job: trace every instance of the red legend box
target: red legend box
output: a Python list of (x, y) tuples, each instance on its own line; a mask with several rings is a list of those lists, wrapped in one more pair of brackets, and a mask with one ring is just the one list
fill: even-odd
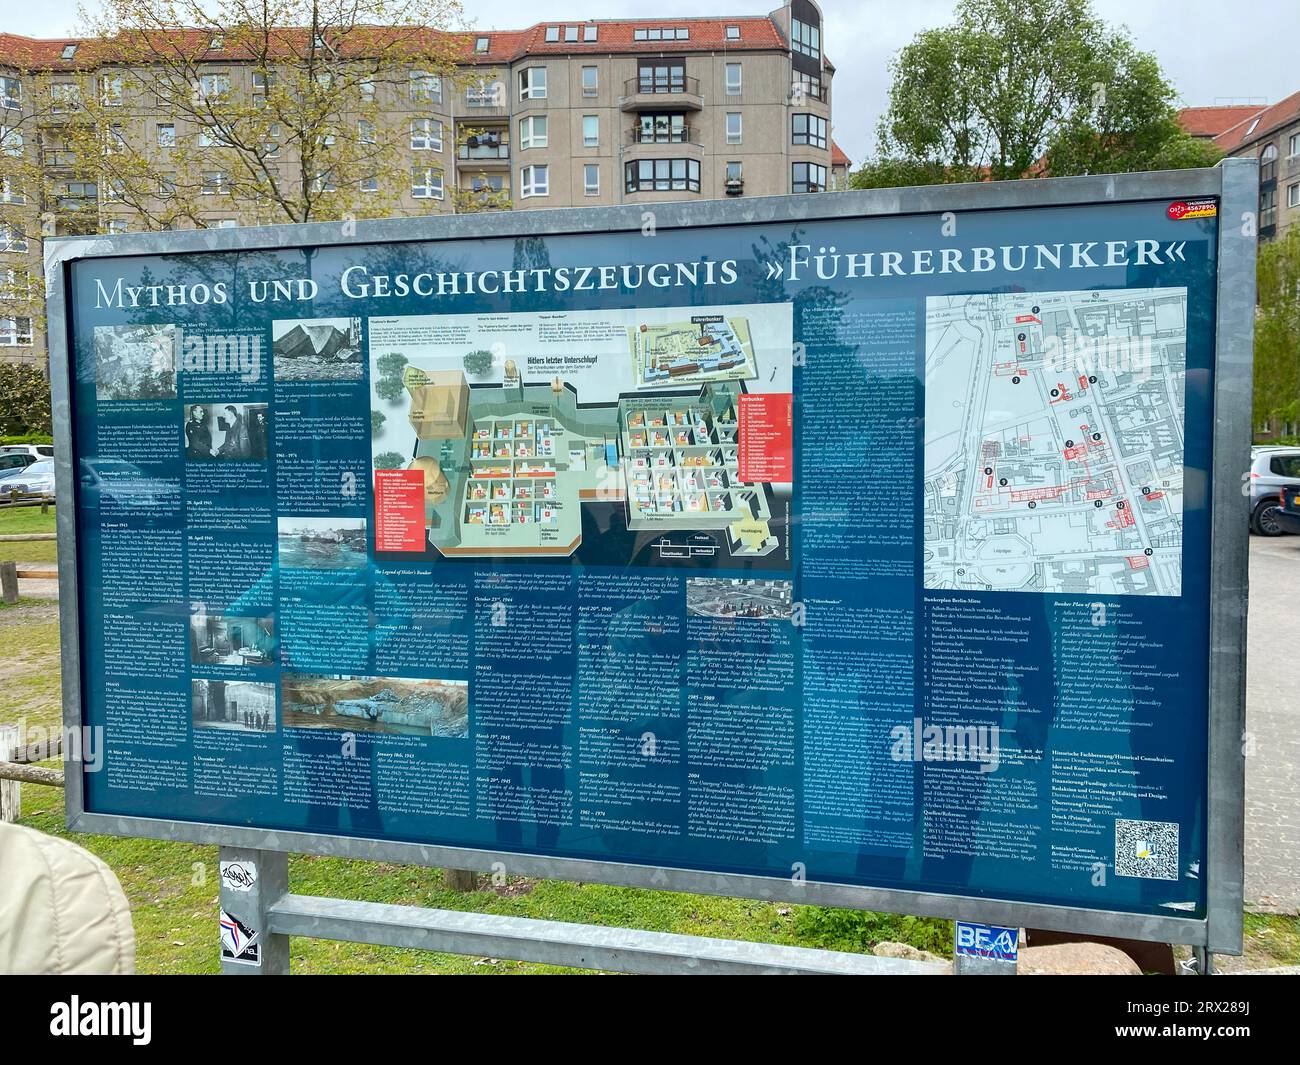
[(738, 400), (738, 479), (745, 483), (768, 482), (792, 482), (793, 476), (792, 393), (742, 394)]
[(382, 552), (423, 552), (425, 548), (424, 472), (420, 470), (377, 470), (375, 474), (375, 550)]

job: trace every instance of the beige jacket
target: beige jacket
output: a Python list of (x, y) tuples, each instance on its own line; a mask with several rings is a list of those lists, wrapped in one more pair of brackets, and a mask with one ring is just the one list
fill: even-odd
[(76, 844), (19, 825), (0, 823), (0, 974), (132, 974), (135, 966), (135, 942), (128, 902), (114, 873), (100, 860)]

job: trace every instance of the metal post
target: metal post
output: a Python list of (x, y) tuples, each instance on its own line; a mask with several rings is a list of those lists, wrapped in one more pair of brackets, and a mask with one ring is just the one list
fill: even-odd
[(288, 891), (287, 854), (280, 852), (221, 847), (219, 853), (221, 943), (221, 972), (230, 975), (289, 975), (289, 936), (269, 932), (269, 909), (284, 898)]

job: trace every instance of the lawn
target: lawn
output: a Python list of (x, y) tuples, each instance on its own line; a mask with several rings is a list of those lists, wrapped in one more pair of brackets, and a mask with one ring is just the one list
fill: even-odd
[[(55, 532), (55, 509), (52, 505), (46, 514), (42, 514), (39, 506), (0, 508), (0, 536)], [(52, 563), (57, 560), (57, 545), (55, 541), (12, 542), (0, 541), (0, 561), (31, 562), (45, 562)]]
[[(291, 890), (301, 893), (788, 944), (866, 951), (882, 940), (902, 941), (939, 953), (950, 953), (951, 924), (938, 920), (608, 886), (516, 878), (471, 893), (447, 890), (438, 869), (297, 855), (290, 860)], [(23, 823), (52, 834), (72, 838), (105, 860), (116, 872), (131, 902), (138, 947), (138, 970), (145, 973), (210, 973), (218, 971), (216, 936), (217, 899), (216, 848), (176, 843), (67, 833), (61, 790), (23, 785)], [(0, 608), (0, 724), (24, 720), (27, 727), (56, 727), (60, 717), (57, 606), (26, 598), (16, 605)], [(299, 973), (529, 973), (568, 971), (540, 965), (296, 938), (292, 945), (292, 969)]]

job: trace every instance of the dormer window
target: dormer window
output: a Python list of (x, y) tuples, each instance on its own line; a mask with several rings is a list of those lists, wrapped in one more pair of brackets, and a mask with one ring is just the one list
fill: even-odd
[(595, 42), (598, 38), (598, 27), (595, 25), (588, 25), (583, 27), (583, 38), (584, 42)]
[(209, 46), (209, 50), (212, 51), (222, 50), (224, 46), (224, 37), (221, 35), (215, 35), (210, 39)]
[(564, 38), (567, 43), (576, 43), (578, 40), (578, 36), (579, 28), (576, 26), (566, 26), (564, 30)]
[(69, 43), (64, 46), (61, 53), (61, 58), (64, 60), (70, 60), (74, 57), (78, 47), (78, 43)]
[(545, 41), (549, 43), (554, 43), (559, 41), (560, 37), (560, 28), (557, 26), (547, 26), (545, 32)]

